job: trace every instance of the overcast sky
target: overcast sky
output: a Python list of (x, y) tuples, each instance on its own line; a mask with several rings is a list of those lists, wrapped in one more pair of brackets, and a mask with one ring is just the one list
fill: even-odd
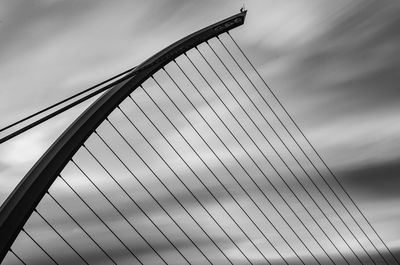
[[(351, 195), (390, 248), (398, 252), (400, 248), (400, 231), (398, 227), (400, 220), (399, 169), (400, 149), (400, 91), (398, 87), (400, 64), (400, 5), (399, 1), (300, 0), (296, 1), (248, 0), (244, 2), (249, 12), (244, 26), (234, 30), (232, 34), (327, 163), (340, 179)], [(0, 128), (10, 123), (135, 65), (176, 40), (214, 22), (238, 12), (244, 1), (206, 0), (202, 1), (166, 0), (129, 1), (51, 0), (2, 0), (0, 7)], [(83, 111), (86, 104), (62, 115), (0, 146), (0, 201), (2, 203), (33, 164), (70, 123)], [(139, 102), (151, 109), (150, 103), (142, 92)], [(156, 133), (151, 136), (153, 141), (160, 141)], [(156, 84), (148, 83), (147, 88), (153, 88)]]

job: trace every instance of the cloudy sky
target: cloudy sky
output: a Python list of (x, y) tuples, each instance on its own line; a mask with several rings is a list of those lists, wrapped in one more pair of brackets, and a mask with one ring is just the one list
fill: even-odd
[[(398, 88), (400, 64), (399, 56), (400, 50), (400, 5), (397, 1), (301, 0), (295, 1), (249, 0), (244, 2), (249, 11), (245, 25), (231, 33), (328, 164), (337, 175), (362, 211), (390, 248), (398, 254), (400, 247), (400, 214), (398, 189), (400, 182), (398, 177), (400, 153), (400, 93)], [(216, 21), (236, 13), (244, 1), (222, 1), (216, 0), (194, 1), (172, 0), (125, 1), (31, 0), (2, 0), (0, 4), (0, 121), (1, 127), (137, 64), (174, 41)], [(3, 202), (33, 164), (70, 123), (85, 109), (86, 105), (70, 111), (0, 146), (0, 202)], [(136, 197), (172, 234), (175, 228), (162, 218), (162, 212), (141, 189), (133, 187)], [(181, 213), (173, 200), (153, 179), (147, 178), (147, 182), (178, 217)], [(138, 91), (135, 96), (141, 106), (157, 120), (160, 115), (143, 91)], [(164, 120), (159, 123), (178, 149), (191, 158), (188, 147), (174, 138), (173, 130)], [(168, 244), (155, 238), (156, 246), (169, 261), (175, 260), (175, 253)], [(154, 144), (167, 145), (148, 122), (142, 128)], [(192, 183), (197, 193), (218, 216), (217, 208), (208, 193), (197, 186)], [(260, 256), (235, 229), (232, 233), (256, 261)], [(221, 234), (216, 235), (229, 254), (241, 263), (242, 258)], [(177, 193), (195, 214), (198, 208), (188, 193), (177, 188)], [(154, 82), (149, 82), (144, 85), (156, 99), (168, 108)], [(270, 236), (288, 259), (296, 260), (275, 234)], [(82, 193), (92, 198), (93, 187), (81, 180), (76, 180)], [(175, 122), (185, 135), (194, 135), (189, 125), (176, 117)], [(149, 148), (136, 132), (131, 138), (145, 154)], [(175, 96), (186, 115), (196, 115), (185, 102), (184, 97)], [(231, 167), (234, 173), (239, 171), (237, 164), (222, 150), (220, 154)], [(136, 114), (141, 111), (130, 101), (123, 104), (127, 112)], [(104, 258), (88, 248), (85, 253), (92, 262)], [(114, 114), (115, 122), (123, 129), (128, 126), (120, 114)], [(198, 99), (197, 106), (208, 117), (212, 117), (205, 103)], [(99, 139), (91, 138), (87, 144), (100, 153)], [(66, 188), (61, 181), (53, 186), (61, 198)], [(210, 151), (202, 144), (195, 147), (206, 157), (211, 156)], [(39, 219), (31, 221), (31, 231), (40, 231)], [(171, 157), (170, 163), (178, 168), (184, 168), (177, 157)], [(141, 215), (136, 224), (146, 230), (147, 220)], [(123, 156), (128, 150), (121, 142), (114, 144)], [(151, 252), (144, 248), (140, 256), (151, 261)], [(111, 133), (108, 124), (98, 129), (108, 137)], [(150, 154), (148, 158), (159, 171), (164, 170), (159, 160), (151, 161)], [(80, 172), (70, 164), (71, 181)], [(126, 254), (117, 247), (111, 248), (118, 258)], [(140, 174), (149, 174), (143, 165), (134, 169)], [(295, 248), (312, 260), (296, 240)], [(198, 240), (206, 249), (210, 242), (199, 236)], [(230, 205), (229, 197), (224, 193), (218, 198)], [(264, 252), (278, 261), (279, 257), (270, 250)], [(86, 152), (81, 150), (80, 160), (89, 160)], [(176, 66), (172, 65), (166, 68), (178, 76)], [(113, 224), (121, 222), (121, 218), (109, 217)], [(186, 240), (174, 238), (184, 249)], [(234, 139), (226, 138), (231, 147), (235, 150)], [(223, 39), (234, 50), (231, 41), (225, 35)], [(254, 198), (262, 200), (261, 195), (254, 190)], [(167, 78), (160, 72), (158, 78), (164, 82)], [(190, 161), (195, 167), (199, 162), (193, 157)], [(217, 151), (222, 148), (213, 137)], [(226, 92), (222, 97), (232, 103)], [(184, 58), (177, 62), (188, 66)], [(159, 147), (166, 152), (171, 151), (169, 147)], [(212, 133), (205, 129), (201, 133), (207, 135)], [(258, 151), (250, 148), (260, 160)], [(239, 197), (244, 195), (232, 187)], [(45, 259), (41, 253), (35, 260)], [(144, 116), (138, 115), (137, 120), (145, 120)], [(199, 62), (199, 57), (192, 53), (193, 58)], [(182, 169), (179, 174), (191, 174)], [(103, 209), (105, 216), (113, 214)], [(148, 233), (148, 239), (156, 236), (152, 233)], [(189, 248), (184, 251), (197, 255)], [(221, 170), (221, 165), (215, 165), (217, 171)], [(94, 220), (86, 217), (89, 225)], [(229, 134), (221, 129), (221, 135)], [(271, 216), (276, 222), (280, 218)], [(207, 47), (200, 47), (207, 53)], [(217, 86), (217, 79), (211, 82)], [(215, 254), (215, 260), (222, 258)], [(9, 258), (10, 264), (16, 259)], [(210, 43), (219, 47), (217, 42)]]

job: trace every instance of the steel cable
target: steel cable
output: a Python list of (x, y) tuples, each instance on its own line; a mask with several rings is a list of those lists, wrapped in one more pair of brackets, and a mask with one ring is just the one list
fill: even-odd
[[(259, 147), (237, 119), (231, 112), (229, 108), (223, 103), (225, 107), (231, 114), (238, 124), (246, 134), (253, 143), (254, 145), (260, 152), (269, 164), (277, 174), (286, 186), (296, 198), (302, 206), (308, 213), (317, 225), (317, 226), (321, 226), (319, 224), (304, 205), (302, 201), (298, 197), (293, 190), (287, 183), (279, 172), (276, 168), (259, 148)], [(287, 205), (291, 210), (297, 217), (297, 218), (323, 251), (332, 262), (335, 263), (330, 256), (311, 232), (304, 223), (295, 212), (293, 209), (286, 201), (278, 191), (279, 196), (285, 201)], [(275, 187), (263, 171), (254, 160), (247, 151), (240, 143), (236, 137), (231, 133), (244, 151), (257, 167), (260, 171), (266, 180), (270, 183), (272, 187)], [(213, 70), (214, 73), (222, 83), (229, 93), (230, 91), (225, 82), (221, 78), (201, 52), (197, 49), (196, 49), (205, 61), (209, 67)], [(326, 234), (324, 230), (321, 227), (320, 229), (325, 235), (329, 240), (331, 240)], [(274, 188), (276, 191), (278, 189)]]
[[(343, 186), (337, 177), (333, 172), (328, 166), (325, 161), (316, 149), (311, 143), (304, 133), (297, 124), (270, 87), (262, 77), (251, 61), (233, 38), (229, 32), (227, 33), (241, 53), (267, 88), (273, 96), (290, 120), (295, 126), (305, 140), (331, 175), (340, 188), (346, 195), (350, 201), (355, 207), (362, 217), (391, 255), (398, 264), (400, 264), (399, 260), (396, 257), (388, 247), (368, 220)], [(346, 207), (344, 203), (337, 194), (328, 183), (321, 173), (321, 177), (335, 195), (345, 209), (375, 249), (383, 259), (387, 262), (384, 258), (382, 254), (375, 245), (371, 239), (366, 233), (359, 223), (351, 213), (351, 211)], [(288, 132), (307, 158), (310, 162), (312, 164), (311, 160), (308, 156), (300, 146), (293, 136)], [(266, 102), (265, 97), (257, 90), (264, 102)], [(280, 119), (278, 119), (285, 129), (286, 127)]]
[(113, 258), (94, 240), (88, 233), (76, 220), (58, 201), (55, 197), (48, 192), (47, 191), (47, 195), (51, 198), (52, 198), (55, 203), (65, 212), (76, 225), (80, 228), (97, 247), (109, 258), (112, 263), (116, 265), (117, 264)]
[[(88, 208), (97, 218), (114, 236), (128, 252), (130, 252), (132, 256), (133, 256), (140, 262), (132, 252), (126, 245), (105, 222), (88, 204), (87, 202), (83, 200), (83, 199), (73, 188), (65, 179), (65, 178), (60, 175), (59, 176), (63, 181), (78, 197)], [(79, 167), (71, 160), (77, 167), (79, 170)]]
[(38, 246), (54, 263), (58, 265), (58, 264), (54, 258), (37, 242), (23, 227), (21, 230), (22, 231)]
[[(290, 155), (291, 155), (307, 177), (332, 209), (350, 233), (355, 240), (356, 240), (363, 250), (368, 256), (372, 262), (376, 265), (375, 261), (373, 259), (350, 229), (349, 227), (334, 207), (308, 173), (287, 145), (282, 139), (277, 132), (266, 118), (265, 116), (260, 110), (244, 89), (242, 89), (246, 96), (251, 102), (257, 110), (264, 120), (269, 126), (280, 141), (288, 151)], [(254, 84), (237, 61), (229, 50), (221, 40), (218, 36), (217, 38), (232, 59), (254, 88), (256, 89)], [(336, 228), (330, 220), (326, 216), (326, 218), (348, 247), (351, 251), (357, 258), (361, 264), (363, 263), (355, 252), (345, 239)], [(270, 106), (267, 102), (269, 109), (275, 113)], [(319, 175), (321, 173), (318, 171)]]
[[(132, 100), (141, 111), (157, 130), (164, 139), (170, 146), (200, 182), (204, 186), (208, 192), (216, 201), (230, 218), (242, 232), (247, 238), (247, 235), (231, 215), (225, 208), (217, 199), (213, 193), (209, 189), (200, 178), (177, 151), (173, 146), (161, 132), (151, 120), (139, 105), (134, 101), (132, 97), (131, 98)], [(231, 197), (255, 226), (261, 231), (251, 218), (248, 215), (232, 195), (223, 184), (215, 175), (215, 174), (193, 148), (190, 144), (189, 145), (195, 153), (196, 155), (202, 162), (210, 171), (225, 190)], [(188, 143), (187, 141), (168, 118), (166, 117), (165, 113), (161, 111), (164, 115), (174, 127), (184, 140)], [(261, 251), (255, 245), (255, 247), (260, 253), (268, 263), (270, 263)], [(220, 227), (227, 236), (229, 237), (225, 231), (222, 227)], [(219, 227), (220, 226), (216, 220), (212, 217)], [(207, 212), (209, 211), (203, 207)], [(271, 242), (268, 243), (272, 246)], [(159, 106), (156, 104), (157, 108)], [(233, 244), (233, 240), (231, 239), (231, 240)], [(146, 94), (151, 98), (147, 93)]]
[(36, 208), (34, 211), (35, 212), (44, 220), (47, 225), (51, 227), (54, 232), (72, 249), (80, 258), (85, 264), (89, 264), (88, 263), (76, 250), (59, 232), (54, 228), (54, 226), (49, 223)]
[[(279, 153), (277, 150), (268, 139), (259, 127), (254, 121), (248, 113), (243, 107), (238, 100), (231, 91), (229, 91), (235, 100), (263, 137), (271, 147), (296, 180), (312, 201), (323, 215), (327, 221), (328, 221), (338, 234), (340, 237), (341, 235), (326, 214), (317, 203), (303, 184), (298, 177), (289, 166), (288, 164)], [(208, 42), (206, 42), (207, 44), (218, 59), (243, 92), (249, 97), (242, 86), (234, 76), (220, 57)], [(345, 261), (349, 264), (349, 263), (345, 256), (341, 252), (336, 245), (332, 240), (321, 227), (320, 224), (315, 221), (318, 226), (335, 248)], [(253, 141), (259, 151), (265, 156), (257, 144)], [(357, 255), (353, 252), (353, 253), (362, 265), (362, 262)], [(342, 240), (349, 246), (342, 236)], [(254, 103), (253, 101), (253, 105), (258, 109)], [(307, 171), (305, 175), (308, 175)], [(353, 250), (350, 247), (351, 252)]]
[(9, 250), (22, 264), (26, 265), (26, 264), (22, 259), (22, 258), (18, 256), (20, 255), (17, 255), (10, 247), (10, 250)]

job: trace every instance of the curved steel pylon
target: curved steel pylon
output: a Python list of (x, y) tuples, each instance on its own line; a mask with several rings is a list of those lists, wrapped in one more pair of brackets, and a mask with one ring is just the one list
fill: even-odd
[(103, 95), (97, 100), (81, 115), (71, 124), (63, 134), (59, 137), (36, 163), (17, 186), (3, 204), (0, 210), (0, 264), (26, 222), (59, 174), (81, 146), (96, 129), (120, 103), (145, 81), (171, 61), (200, 44), (206, 41), (243, 24), (246, 16), (246, 11), (242, 11), (237, 14), (195, 32), (185, 37), (162, 50), (145, 61), (141, 64), (132, 72), (133, 77), (117, 85)]

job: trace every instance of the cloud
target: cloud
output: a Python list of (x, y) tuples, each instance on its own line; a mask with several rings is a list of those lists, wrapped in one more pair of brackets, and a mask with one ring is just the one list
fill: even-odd
[(374, 164), (364, 165), (361, 167), (346, 171), (341, 173), (343, 181), (353, 190), (359, 194), (368, 194), (369, 200), (374, 197), (392, 199), (397, 199), (398, 196), (396, 188), (399, 181), (398, 177), (399, 167), (399, 160), (393, 160), (391, 161), (383, 162), (379, 164)]

